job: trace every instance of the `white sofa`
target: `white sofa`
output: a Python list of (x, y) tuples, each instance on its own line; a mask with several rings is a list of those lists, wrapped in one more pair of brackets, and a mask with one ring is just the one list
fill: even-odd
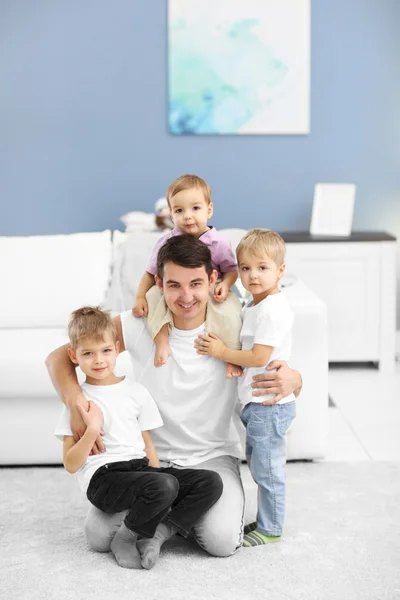
[[(117, 232), (104, 231), (99, 233), (22, 237), (0, 237), (0, 277), (3, 289), (0, 299), (0, 465), (43, 464), (57, 464), (61, 462), (61, 446), (52, 433), (62, 405), (49, 380), (44, 361), (51, 350), (67, 342), (66, 327), (70, 311), (84, 304), (102, 305), (119, 312), (130, 307), (137, 283), (145, 267), (151, 249), (160, 233), (156, 232), (139, 232), (128, 235)], [(315, 459), (324, 457), (327, 426), (328, 393), (327, 384), (327, 331), (325, 306), (303, 283), (296, 281), (284, 288), (296, 314), (293, 336), (292, 366), (298, 368), (303, 377), (303, 390), (297, 405), (297, 416), (288, 435), (288, 459)], [(135, 372), (127, 353), (119, 357), (118, 374)], [(226, 230), (225, 234), (235, 248), (244, 230)]]

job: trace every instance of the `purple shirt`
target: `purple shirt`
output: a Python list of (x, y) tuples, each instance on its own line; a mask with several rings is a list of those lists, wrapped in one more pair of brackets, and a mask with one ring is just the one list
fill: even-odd
[[(225, 273), (239, 270), (238, 269), (237, 263), (229, 242), (217, 233), (216, 228), (212, 227), (204, 233), (198, 238), (209, 247), (211, 254), (213, 268), (217, 270), (220, 276)], [(147, 267), (146, 271), (152, 275), (157, 274), (157, 256), (159, 250), (169, 238), (183, 234), (179, 230), (175, 229), (163, 236), (158, 240), (153, 249), (151, 257)]]

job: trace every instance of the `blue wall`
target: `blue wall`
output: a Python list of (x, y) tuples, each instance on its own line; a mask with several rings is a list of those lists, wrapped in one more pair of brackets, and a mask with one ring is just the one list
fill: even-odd
[(44, 234), (122, 228), (118, 217), (129, 210), (151, 211), (171, 180), (185, 172), (195, 172), (208, 179), (214, 193), (216, 227), (264, 225), (281, 230), (309, 228), (314, 183), (350, 181), (357, 184), (354, 229), (385, 229), (400, 236), (400, 4), (399, 0), (313, 0), (312, 10), (311, 134), (307, 136), (239, 136), (173, 137), (167, 133), (167, 55), (167, 13), (165, 0), (0, 0), (0, 234)]

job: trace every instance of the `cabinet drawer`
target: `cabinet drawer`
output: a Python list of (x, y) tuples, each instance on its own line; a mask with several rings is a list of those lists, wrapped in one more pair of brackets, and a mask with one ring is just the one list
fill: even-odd
[(337, 243), (287, 244), (286, 269), (287, 274), (294, 274), (315, 292), (326, 303), (328, 315), (329, 360), (333, 362), (348, 361), (379, 361), (380, 267), (380, 243), (347, 243)]

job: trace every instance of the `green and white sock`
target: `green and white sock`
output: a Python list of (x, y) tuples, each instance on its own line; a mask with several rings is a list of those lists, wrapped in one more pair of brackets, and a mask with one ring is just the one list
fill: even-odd
[(257, 529), (257, 522), (255, 521), (256, 522), (252, 522), (244, 526), (244, 534), (247, 534), (256, 529)]
[(269, 536), (262, 533), (256, 529), (250, 531), (244, 535), (242, 546), (247, 547), (251, 547), (263, 545), (280, 541), (281, 536)]

